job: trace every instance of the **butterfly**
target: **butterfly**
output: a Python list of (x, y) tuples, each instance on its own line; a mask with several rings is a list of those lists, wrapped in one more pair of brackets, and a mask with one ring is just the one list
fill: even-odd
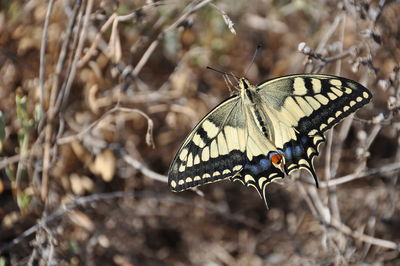
[(323, 133), (344, 118), (369, 102), (372, 96), (368, 89), (356, 82), (345, 78), (330, 75), (314, 74), (295, 74), (271, 79), (254, 86), (245, 78), (239, 78), (239, 93), (228, 98), (213, 109), (200, 121), (186, 138), (176, 154), (169, 169), (168, 182), (171, 189), (176, 192), (229, 178), (232, 181), (241, 181), (244, 185), (254, 187), (266, 203), (266, 186), (274, 180), (283, 178), (297, 169), (306, 169), (312, 174), (318, 188), (318, 180), (314, 169), (313, 158), (319, 154), (318, 147), (325, 139)]

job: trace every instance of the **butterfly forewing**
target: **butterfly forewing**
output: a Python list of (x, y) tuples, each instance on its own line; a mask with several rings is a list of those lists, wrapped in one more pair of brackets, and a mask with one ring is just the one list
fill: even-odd
[(169, 185), (175, 191), (179, 191), (199, 185), (214, 182), (225, 178), (234, 176), (242, 169), (245, 158), (243, 157), (246, 147), (247, 130), (245, 118), (243, 115), (243, 107), (239, 96), (234, 96), (219, 105), (200, 121), (184, 142), (177, 153), (171, 165), (169, 172)]

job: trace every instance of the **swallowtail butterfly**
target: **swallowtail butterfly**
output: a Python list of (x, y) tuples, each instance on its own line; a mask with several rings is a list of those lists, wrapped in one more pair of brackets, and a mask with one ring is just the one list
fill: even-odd
[(323, 133), (344, 118), (369, 102), (372, 96), (368, 89), (356, 82), (345, 78), (328, 75), (310, 74), (296, 74), (272, 79), (261, 83), (255, 86), (250, 84), (246, 78), (239, 78), (240, 93), (227, 99), (217, 106), (201, 120), (187, 137), (179, 149), (169, 169), (169, 185), (173, 191), (181, 191), (197, 186), (229, 178), (232, 182), (238, 180), (248, 186), (253, 186), (265, 201), (265, 187), (275, 179), (282, 178), (297, 169), (306, 169), (311, 173), (318, 185), (313, 163), (313, 158), (318, 155), (318, 147), (325, 139)]

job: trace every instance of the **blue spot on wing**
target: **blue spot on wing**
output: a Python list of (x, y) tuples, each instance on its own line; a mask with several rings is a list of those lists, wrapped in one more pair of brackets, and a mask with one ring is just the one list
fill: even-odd
[(286, 160), (291, 160), (293, 155), (292, 152), (292, 150), (290, 146), (286, 147), (286, 148), (284, 152), (284, 156)]
[(270, 168), (271, 164), (270, 160), (263, 158), (265, 159), (261, 159), (259, 162), (260, 166), (264, 169), (263, 170), (269, 169), (267, 168)]
[(301, 146), (302, 145), (296, 145), (294, 148), (294, 153), (295, 157), (301, 157), (303, 152), (303, 150)]
[(267, 158), (267, 156), (263, 156), (262, 159), (256, 158), (259, 160), (252, 161), (252, 162), (245, 165), (244, 168), (247, 171), (256, 176), (257, 176), (261, 173), (267, 170), (271, 167), (271, 163), (270, 159)]

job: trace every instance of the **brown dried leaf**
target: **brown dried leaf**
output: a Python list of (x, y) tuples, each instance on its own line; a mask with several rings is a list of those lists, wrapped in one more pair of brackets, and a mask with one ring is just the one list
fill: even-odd
[(92, 173), (99, 175), (101, 175), (102, 179), (106, 182), (110, 182), (112, 180), (115, 173), (116, 160), (114, 154), (111, 150), (107, 149), (97, 156), (96, 157), (95, 161), (89, 166)]
[(83, 213), (77, 210), (72, 210), (68, 212), (68, 215), (71, 221), (79, 226), (84, 228), (89, 231), (93, 231), (94, 227), (94, 223), (92, 221), (90, 217)]

